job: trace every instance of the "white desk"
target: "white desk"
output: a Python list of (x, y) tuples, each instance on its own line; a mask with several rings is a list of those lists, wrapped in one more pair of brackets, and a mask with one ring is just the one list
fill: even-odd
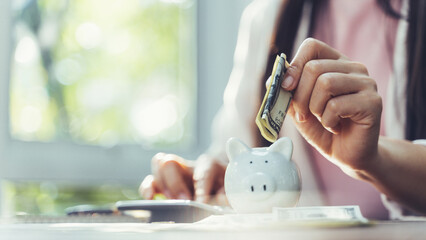
[(161, 239), (198, 240), (212, 239), (217, 240), (224, 240), (228, 239), (237, 240), (242, 240), (259, 239), (263, 240), (276, 239), (340, 239), (399, 239), (426, 239), (426, 222), (378, 222), (370, 226), (362, 227), (334, 228), (313, 228), (301, 227), (297, 228), (242, 230), (213, 230), (209, 231), (197, 229), (193, 229), (190, 224), (157, 224), (135, 223), (105, 223), (99, 224), (91, 223), (78, 224), (80, 223), (62, 224), (0, 224), (0, 239), (4, 240), (27, 239), (35, 240), (94, 239), (104, 240), (115, 239), (124, 239), (128, 240), (137, 239), (148, 239), (152, 240)]

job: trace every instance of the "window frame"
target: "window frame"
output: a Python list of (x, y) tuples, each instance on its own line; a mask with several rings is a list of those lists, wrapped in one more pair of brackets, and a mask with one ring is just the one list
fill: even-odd
[[(37, 181), (48, 180), (73, 181), (79, 183), (87, 182), (92, 183), (110, 181), (114, 181), (126, 184), (134, 184), (140, 181), (151, 172), (151, 157), (160, 151), (166, 151), (174, 153), (189, 159), (194, 159), (208, 147), (211, 136), (210, 127), (215, 114), (221, 105), (223, 92), (232, 68), (233, 54), (235, 45), (240, 14), (249, 1), (245, 0), (227, 2), (227, 0), (213, 1), (204, 0), (194, 1), (195, 6), (194, 38), (196, 45), (192, 61), (196, 70), (194, 74), (197, 84), (196, 122), (195, 126), (196, 138), (193, 145), (184, 150), (162, 149), (144, 149), (139, 145), (121, 145), (108, 148), (60, 142), (49, 143), (35, 142), (26, 142), (12, 139), (9, 132), (9, 98), (10, 60), (12, 52), (12, 21), (11, 0), (0, 1), (0, 31), (4, 37), (0, 38), (0, 114), (0, 157), (0, 179)], [(221, 47), (221, 51), (217, 51), (216, 46)]]

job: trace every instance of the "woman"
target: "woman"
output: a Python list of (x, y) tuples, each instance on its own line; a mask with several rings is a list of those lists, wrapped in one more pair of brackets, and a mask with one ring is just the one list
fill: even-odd
[[(246, 9), (242, 18), (236, 50), (234, 67), (224, 97), (224, 105), (215, 119), (212, 147), (198, 159), (194, 169), (191, 163), (177, 156), (160, 153), (153, 158), (153, 176), (148, 176), (141, 185), (142, 196), (149, 198), (160, 192), (171, 198), (194, 198), (206, 202), (210, 195), (222, 191), (224, 170), (227, 161), (224, 151), (225, 141), (233, 135), (253, 146), (265, 145), (254, 124), (254, 119), (264, 92), (264, 81), (270, 73), (275, 55), (281, 52), (287, 53), (292, 61), (282, 85), (285, 90), (294, 90), (294, 98), (288, 114), (294, 120), (285, 122), (281, 132), (293, 140), (295, 147), (294, 159), (302, 170), (303, 188), (300, 205), (326, 205), (359, 204), (365, 216), (372, 218), (386, 218), (386, 212), (381, 203), (378, 190), (386, 197), (416, 212), (426, 213), (426, 190), (421, 183), (426, 182), (426, 147), (413, 143), (417, 139), (426, 139), (426, 102), (425, 67), (426, 51), (422, 44), (426, 34), (425, 20), (426, 6), (425, 1), (349, 1), (336, 0), (322, 1), (301, 1), (257, 0)], [(393, 218), (402, 216), (401, 207), (391, 211)], [(391, 207), (390, 201), (385, 201), (387, 208)]]

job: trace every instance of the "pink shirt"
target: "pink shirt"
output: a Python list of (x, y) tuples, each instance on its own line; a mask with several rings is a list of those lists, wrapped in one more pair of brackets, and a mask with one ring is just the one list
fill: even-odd
[[(387, 86), (392, 72), (393, 52), (398, 21), (388, 16), (380, 9), (375, 0), (329, 0), (323, 10), (318, 15), (316, 21), (317, 25), (313, 35), (313, 37), (326, 43), (346, 55), (349, 59), (363, 63), (367, 68), (371, 77), (376, 80), (379, 94), (380, 94), (384, 104), (386, 101), (386, 96)], [(312, 153), (314, 157), (314, 163), (317, 169), (326, 200), (328, 205), (338, 205), (353, 204), (360, 205), (361, 209), (366, 216), (372, 218), (386, 218), (388, 214), (382, 203), (379, 192), (370, 184), (353, 179), (345, 174), (336, 166), (325, 159), (316, 150), (312, 149)], [(381, 125), (381, 135), (385, 135), (384, 124), (384, 118), (385, 114), (383, 111)]]

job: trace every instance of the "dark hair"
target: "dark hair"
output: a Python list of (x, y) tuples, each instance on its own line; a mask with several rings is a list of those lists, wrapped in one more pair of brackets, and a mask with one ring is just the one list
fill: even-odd
[[(409, 27), (407, 35), (407, 68), (408, 74), (407, 79), (407, 89), (406, 93), (407, 97), (406, 129), (406, 139), (410, 140), (426, 138), (426, 81), (422, 78), (426, 78), (426, 48), (423, 41), (426, 40), (426, 1), (410, 0), (408, 16), (401, 16), (399, 12), (395, 11), (392, 7), (390, 0), (376, 0), (379, 7), (389, 16), (395, 18), (400, 18), (405, 17), (409, 22)], [(290, 0), (282, 6), (281, 13), (277, 20), (276, 25), (277, 30), (271, 41), (271, 45), (268, 57), (267, 65), (265, 70), (264, 79), (268, 78), (271, 72), (274, 61), (277, 54), (282, 52), (287, 54), (288, 58), (291, 59), (296, 35), (302, 15), (303, 6), (306, 1), (310, 1), (313, 5), (310, 28), (310, 36), (315, 26), (315, 17), (323, 4), (327, 0)], [(259, 145), (264, 146), (270, 145), (259, 135), (258, 139), (262, 139)], [(262, 81), (262, 85), (261, 98), (266, 91), (265, 85)]]
[[(283, 3), (281, 7), (280, 13), (275, 24), (276, 31), (272, 37), (267, 62), (263, 79), (267, 79), (271, 74), (276, 55), (280, 53), (284, 53), (287, 55), (287, 59), (292, 59), (292, 55), (294, 46), (294, 43), (302, 15), (303, 8), (305, 0), (288, 0), (284, 5)], [(324, 0), (306, 0), (307, 1), (312, 1), (313, 7), (309, 33), (313, 31), (315, 16), (323, 1)], [(258, 136), (258, 146), (269, 146), (271, 143), (265, 140), (257, 130)], [(261, 87), (260, 98), (261, 100), (266, 92), (266, 87), (264, 81), (261, 81)]]
[(408, 16), (409, 26), (407, 38), (407, 55), (408, 59), (407, 64), (408, 77), (407, 86), (407, 110), (406, 133), (406, 138), (410, 140), (426, 138), (426, 56), (426, 49), (425, 45), (426, 35), (426, 1), (409, 0), (410, 7)]

